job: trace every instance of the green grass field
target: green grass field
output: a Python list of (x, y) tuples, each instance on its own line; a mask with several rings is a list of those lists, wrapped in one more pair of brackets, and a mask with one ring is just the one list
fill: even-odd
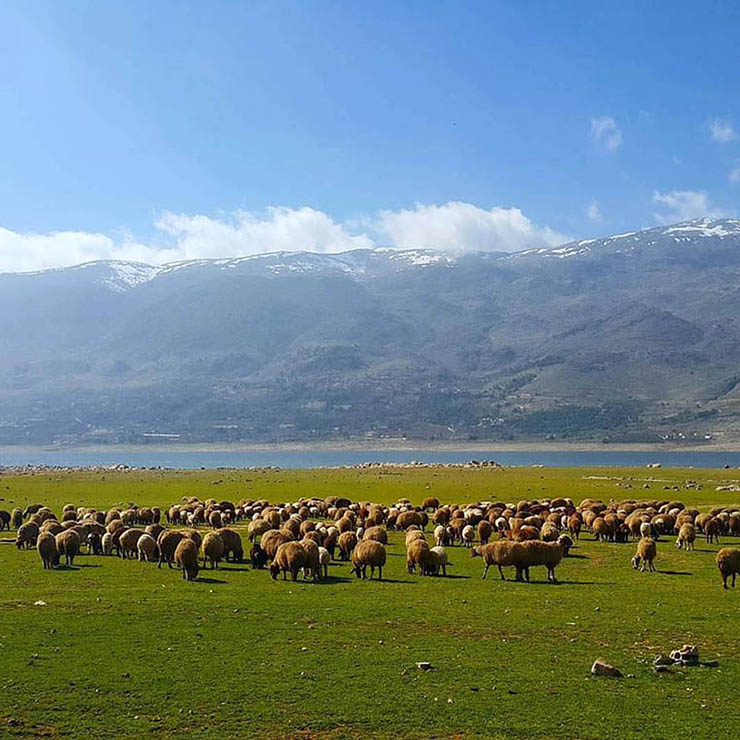
[[(450, 548), (449, 578), (421, 578), (406, 574), (402, 535), (393, 534), (383, 583), (351, 580), (347, 564), (332, 565), (329, 580), (319, 584), (272, 581), (266, 571), (252, 571), (247, 564), (226, 564), (187, 584), (175, 570), (109, 557), (80, 556), (74, 570), (44, 571), (35, 551), (17, 551), (4, 531), (0, 551), (0, 737), (161, 738), (589, 738), (738, 738), (740, 723), (740, 589), (723, 591), (713, 558), (718, 547), (698, 540), (695, 552), (678, 552), (667, 539), (659, 543), (656, 574), (638, 573), (629, 566), (635, 546), (597, 543), (587, 534), (558, 569), (559, 584), (546, 584), (544, 567), (532, 570), (533, 583), (501, 582), (494, 571), (482, 582), (482, 563), (462, 547)], [(550, 496), (679, 499), (696, 506), (740, 504), (740, 493), (715, 490), (740, 475), (739, 471), (576, 469), (435, 469), (149, 472), (43, 474), (0, 477), (0, 509), (39, 501), (58, 511), (67, 503), (105, 508), (129, 504), (166, 506), (186, 495), (232, 500), (263, 497), (275, 502), (338, 494), (388, 504), (405, 495), (416, 503), (432, 493), (443, 502), (463, 503), (481, 499), (519, 500)], [(650, 667), (655, 654), (686, 644), (699, 644), (702, 660), (717, 659), (720, 666), (681, 669), (659, 676)], [(590, 663), (602, 656), (624, 672), (622, 680), (590, 677)], [(416, 661), (431, 661), (433, 671), (418, 671)], [(683, 488), (687, 480), (700, 482), (701, 490)]]

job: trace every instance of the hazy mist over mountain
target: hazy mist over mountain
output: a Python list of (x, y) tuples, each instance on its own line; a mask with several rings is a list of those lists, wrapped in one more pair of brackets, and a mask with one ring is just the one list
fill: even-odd
[(282, 252), (232, 259), (198, 260), (155, 267), (138, 263), (104, 261), (33, 273), (0, 275), (0, 378), (0, 443), (188, 441), (301, 441), (404, 436), (417, 439), (653, 441), (663, 439), (702, 441), (737, 439), (740, 435), (736, 387), (740, 377), (740, 220), (703, 219), (638, 232), (513, 253), (464, 253), (366, 248), (337, 254)]

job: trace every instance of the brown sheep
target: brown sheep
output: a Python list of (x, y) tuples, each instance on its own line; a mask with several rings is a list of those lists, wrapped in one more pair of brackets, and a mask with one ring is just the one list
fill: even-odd
[(386, 551), (384, 545), (373, 540), (367, 540), (359, 543), (355, 548), (352, 554), (352, 558), (353, 566), (351, 570), (359, 578), (365, 579), (368, 565), (371, 569), (370, 578), (371, 580), (377, 567), (378, 571), (378, 580), (382, 580), (382, 569), (386, 562)]
[(285, 530), (270, 530), (262, 536), (260, 546), (270, 560), (274, 558), (278, 549), (281, 545), (290, 541), (294, 541), (292, 534)]
[(208, 532), (203, 539), (202, 545), (203, 553), (203, 569), (206, 569), (208, 560), (210, 561), (212, 569), (217, 569), (224, 552), (224, 543), (220, 536), (215, 532)]
[(29, 549), (35, 545), (40, 531), (38, 524), (29, 521), (19, 527), (17, 531), (16, 541), (16, 545), (19, 550), (23, 548)]
[(196, 581), (199, 569), (198, 560), (198, 546), (191, 538), (183, 537), (177, 545), (174, 555), (175, 564), (177, 568), (182, 570), (183, 578), (189, 581)]
[(407, 511), (401, 513), (396, 520), (396, 528), (400, 530), (405, 530), (413, 525), (421, 527), (423, 530), (424, 520), (420, 512), (412, 511)]
[(583, 520), (579, 514), (572, 514), (568, 519), (568, 530), (571, 536), (578, 540), (580, 536), (580, 532), (583, 524)]
[(165, 530), (158, 538), (157, 542), (160, 554), (158, 568), (161, 568), (162, 563), (165, 562), (168, 564), (168, 568), (172, 568), (172, 563), (174, 559), (177, 546), (184, 537), (181, 531), (174, 530)]
[(119, 556), (124, 559), (131, 558), (136, 559), (138, 555), (137, 550), (138, 539), (146, 533), (142, 530), (131, 528), (121, 534), (118, 542)]
[(337, 541), (340, 553), (340, 559), (344, 561), (350, 560), (352, 553), (356, 546), (358, 541), (355, 533), (350, 531), (340, 534)]
[(642, 538), (638, 543), (637, 549), (632, 561), (633, 568), (638, 569), (643, 573), (647, 564), (649, 571), (656, 571), (653, 562), (657, 554), (657, 547), (655, 541), (651, 538)]
[(372, 526), (367, 529), (364, 534), (362, 540), (374, 540), (385, 545), (388, 544), (388, 537), (387, 532), (383, 526)]
[(224, 560), (228, 562), (230, 558), (235, 562), (241, 562), (243, 558), (244, 553), (242, 541), (238, 532), (232, 529), (227, 528), (223, 528), (217, 531), (224, 543)]
[(715, 542), (719, 544), (720, 521), (716, 518), (712, 518), (704, 523), (704, 532), (707, 543)]
[(250, 542), (254, 543), (257, 539), (259, 537), (272, 529), (271, 524), (263, 518), (250, 522), (248, 529), (248, 538)]
[(733, 576), (731, 584), (734, 589), (737, 575), (740, 572), (740, 548), (722, 548), (717, 554), (716, 559), (716, 563), (722, 577), (724, 590), (728, 588), (727, 581), (729, 576)]
[(304, 567), (306, 560), (306, 551), (300, 543), (293, 541), (290, 541), (280, 544), (275, 553), (273, 560), (269, 568), (271, 575), (274, 581), (281, 571), (283, 574), (283, 580), (287, 580), (287, 573), (290, 572), (292, 581), (296, 581), (299, 571)]
[(428, 570), (429, 556), (430, 548), (426, 541), (422, 539), (417, 539), (409, 543), (407, 547), (407, 569), (409, 573), (413, 573), (418, 565), (419, 573), (422, 577)]
[(482, 557), (485, 564), (482, 579), (486, 578), (490, 565), (497, 565), (502, 580), (506, 580), (504, 574), (502, 567), (515, 565), (517, 561), (523, 558), (524, 551), (521, 543), (514, 542), (507, 540), (499, 541), (472, 548), (471, 553), (471, 557)]
[(439, 499), (433, 496), (429, 496), (424, 499), (422, 506), (422, 510), (437, 510), (440, 505)]
[(37, 539), (37, 551), (41, 560), (44, 569), (52, 569), (58, 564), (59, 558), (56, 546), (55, 536), (48, 532), (42, 532)]
[(81, 542), (79, 535), (73, 530), (68, 530), (57, 535), (55, 539), (56, 548), (59, 558), (64, 554), (66, 566), (72, 566), (75, 556), (79, 553)]
[(321, 580), (321, 568), (319, 547), (317, 543), (310, 539), (305, 538), (299, 542), (306, 553), (304, 567), (304, 579), (308, 579), (309, 574), (315, 582)]
[(676, 547), (680, 549), (690, 550), (694, 550), (694, 543), (696, 536), (696, 529), (694, 525), (687, 522), (681, 525), (676, 542)]
[(493, 526), (488, 520), (482, 519), (478, 524), (478, 533), (481, 545), (487, 544), (493, 532)]
[(210, 526), (214, 529), (218, 529), (222, 528), (224, 523), (222, 513), (216, 510), (211, 512), (208, 517), (208, 522)]
[(558, 542), (545, 542), (536, 540), (523, 543), (526, 552), (524, 563), (519, 564), (517, 569), (522, 568), (527, 581), (529, 581), (529, 567), (544, 565), (547, 570), (547, 581), (556, 583), (555, 568), (562, 561), (564, 549)]

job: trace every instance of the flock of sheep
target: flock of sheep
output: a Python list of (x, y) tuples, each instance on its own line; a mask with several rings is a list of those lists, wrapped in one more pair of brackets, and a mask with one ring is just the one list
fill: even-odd
[[(268, 568), (272, 578), (297, 579), (301, 571), (305, 579), (320, 580), (327, 577), (329, 564), (336, 559), (351, 563), (351, 571), (359, 578), (382, 578), (389, 530), (404, 531), (408, 573), (447, 576), (447, 546), (461, 545), (470, 548), (472, 557), (481, 557), (484, 563), (483, 579), (494, 564), (504, 580), (504, 567), (514, 567), (516, 580), (529, 581), (531, 567), (545, 566), (548, 581), (555, 581), (555, 569), (584, 530), (600, 541), (619, 542), (637, 539), (637, 549), (631, 563), (636, 569), (653, 571), (659, 538), (676, 536), (676, 547), (691, 550), (698, 535), (717, 543), (720, 536), (740, 536), (740, 510), (717, 507), (704, 514), (677, 501), (625, 501), (608, 503), (588, 498), (577, 505), (569, 498), (504, 503), (487, 501), (465, 506), (441, 505), (438, 499), (428, 496), (420, 507), (414, 507), (408, 499), (401, 499), (391, 506), (357, 502), (334, 496), (273, 505), (266, 501), (243, 499), (237, 503), (188, 497), (163, 512), (155, 506), (104, 510), (66, 505), (58, 518), (50, 508), (37, 504), (0, 513), (0, 528), (15, 529), (18, 549), (36, 547), (44, 568), (55, 568), (63, 558), (71, 566), (83, 545), (90, 554), (111, 555), (176, 566), (187, 580), (196, 580), (200, 567), (217, 568), (221, 561), (244, 560), (243, 538), (235, 527), (248, 522), (246, 534), (250, 544), (249, 559), (254, 569)], [(725, 589), (740, 571), (740, 548), (722, 548), (715, 558)], [(433, 527), (433, 544), (428, 543), (426, 529)]]

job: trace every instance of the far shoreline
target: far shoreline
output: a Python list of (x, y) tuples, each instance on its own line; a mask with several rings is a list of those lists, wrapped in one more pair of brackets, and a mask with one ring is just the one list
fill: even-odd
[(391, 453), (398, 452), (462, 452), (494, 454), (513, 452), (536, 453), (567, 452), (636, 452), (673, 453), (677, 452), (740, 453), (740, 443), (691, 444), (655, 443), (619, 443), (607, 444), (595, 442), (530, 442), (414, 441), (396, 439), (354, 440), (301, 443), (297, 442), (275, 443), (211, 443), (56, 445), (0, 445), (0, 455), (64, 453), (81, 454), (188, 454), (211, 453), (290, 453), (299, 454), (345, 452)]

